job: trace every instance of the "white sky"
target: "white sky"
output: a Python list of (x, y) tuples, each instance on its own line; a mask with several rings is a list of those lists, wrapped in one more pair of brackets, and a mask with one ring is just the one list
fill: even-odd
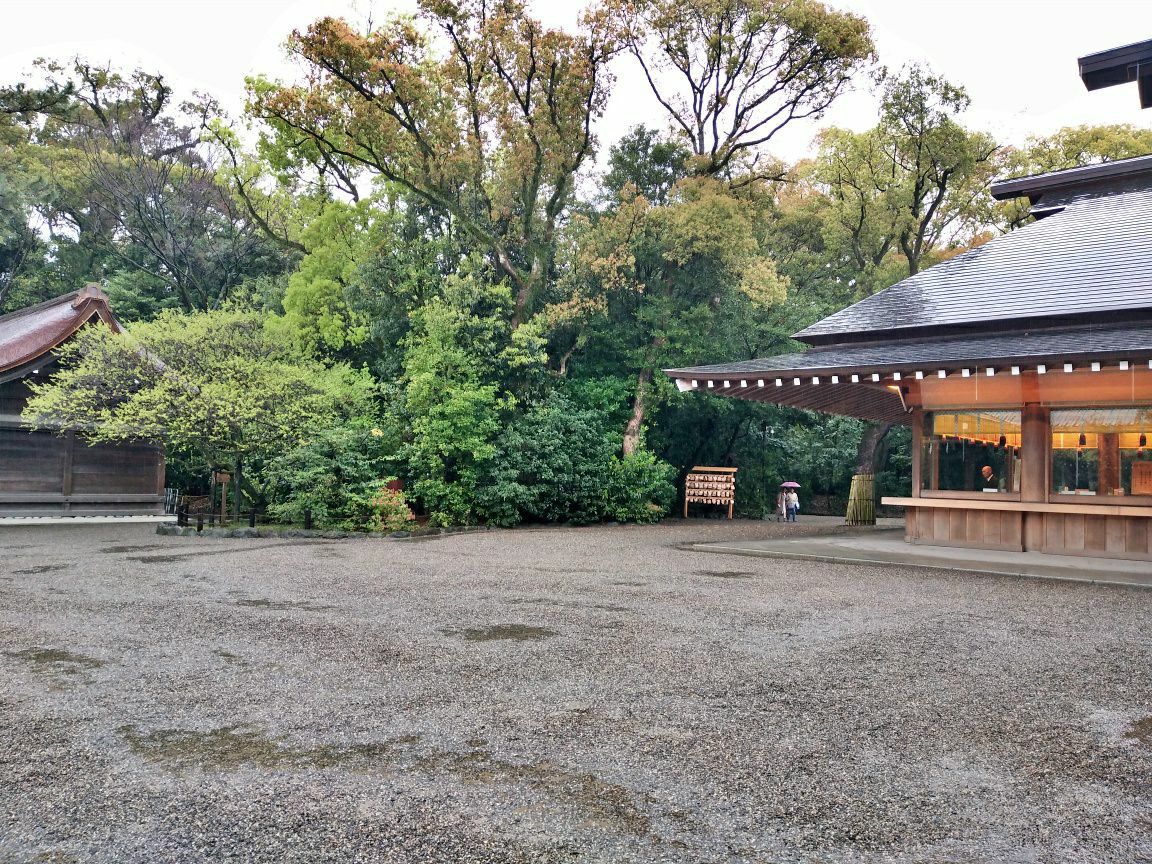
[[(1124, 122), (1152, 128), (1152, 109), (1141, 112), (1134, 84), (1087, 93), (1077, 75), (1077, 57), (1152, 37), (1152, 1), (1143, 0), (830, 0), (832, 5), (862, 14), (871, 22), (881, 62), (893, 68), (912, 61), (925, 62), (950, 80), (967, 87), (973, 103), (966, 119), (971, 127), (988, 131), (1005, 143), (1021, 143), (1027, 134), (1045, 134), (1065, 125)], [(128, 68), (139, 66), (164, 73), (182, 96), (194, 88), (210, 92), (233, 112), (242, 105), (244, 76), (260, 72), (275, 77), (293, 77), (281, 46), (290, 31), (326, 14), (343, 15), (361, 24), (369, 15), (379, 22), (395, 9), (412, 10), (413, 0), (41, 0), (6, 4), (0, 26), (0, 81), (13, 82), (28, 72), (35, 57), (67, 59), (75, 55)], [(604, 149), (637, 121), (661, 126), (663, 118), (630, 60), (621, 57), (617, 69), (618, 80), (599, 133)], [(822, 121), (799, 122), (774, 139), (769, 150), (790, 162), (804, 155), (818, 126), (834, 124), (863, 130), (876, 121), (875, 96), (864, 90), (843, 96)], [(574, 0), (533, 0), (533, 13), (552, 26), (571, 26), (583, 4)]]

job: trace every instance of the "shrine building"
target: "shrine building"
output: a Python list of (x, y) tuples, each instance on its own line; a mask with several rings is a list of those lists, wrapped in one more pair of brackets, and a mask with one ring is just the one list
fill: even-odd
[(1027, 198), (1036, 221), (906, 279), (794, 334), (810, 347), (802, 352), (743, 362), (667, 370), (679, 388), (912, 426), (912, 497), (883, 498), (882, 503), (906, 508), (906, 540), (916, 543), (1152, 560), (1152, 253), (1152, 159), (1151, 155), (995, 183), (990, 190), (996, 199)]
[(146, 442), (87, 445), (82, 430), (31, 429), (21, 423), (21, 414), (31, 393), (28, 383), (49, 378), (57, 366), (56, 349), (87, 325), (120, 329), (104, 293), (94, 284), (77, 291), (0, 317), (0, 516), (45, 516), (138, 515), (163, 513), (165, 464), (162, 447)]

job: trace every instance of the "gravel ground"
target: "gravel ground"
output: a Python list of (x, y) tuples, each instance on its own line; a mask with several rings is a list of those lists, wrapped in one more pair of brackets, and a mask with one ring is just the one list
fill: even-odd
[(678, 544), (809, 530), (810, 526), (675, 521), (659, 526), (489, 532), (410, 541), (224, 540), (156, 537), (148, 525), (0, 528), (0, 862), (309, 862), (1152, 862), (1152, 592), (945, 572), (727, 556), (683, 551)]

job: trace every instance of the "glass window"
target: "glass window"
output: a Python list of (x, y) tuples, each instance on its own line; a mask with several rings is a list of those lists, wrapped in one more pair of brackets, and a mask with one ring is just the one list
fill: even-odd
[(1152, 452), (1147, 449), (1148, 438), (1152, 433), (1152, 406), (1064, 409), (1051, 411), (1052, 490), (1057, 493), (1093, 496), (1152, 495)]
[(1019, 492), (1021, 427), (1020, 411), (1002, 411), (968, 409), (949, 412), (925, 412), (922, 440), (921, 485), (922, 490), (989, 492)]

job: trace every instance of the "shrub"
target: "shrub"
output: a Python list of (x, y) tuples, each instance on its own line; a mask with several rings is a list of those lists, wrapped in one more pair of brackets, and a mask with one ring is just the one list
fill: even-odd
[(381, 475), (385, 473), (385, 457), (390, 449), (389, 436), (364, 422), (318, 430), (301, 445), (269, 462), (264, 471), (270, 503), (267, 512), (275, 519), (287, 522), (302, 522), (305, 510), (311, 510), (315, 523), (323, 527), (350, 530), (364, 530), (370, 528), (380, 509), (374, 501), (382, 486)]
[(370, 499), (371, 515), (367, 522), (367, 526), (371, 531), (392, 532), (411, 529), (415, 521), (413, 513), (407, 503), (403, 492), (390, 488), (385, 483), (379, 486)]
[(606, 410), (576, 404), (563, 393), (556, 391), (532, 407), (499, 435), (489, 474), (477, 497), (484, 516), (495, 524), (510, 525), (525, 520), (548, 522), (565, 521), (584, 524), (606, 520), (652, 522), (666, 513), (675, 492), (671, 482), (673, 469), (642, 448), (629, 458), (619, 458), (620, 426)]

